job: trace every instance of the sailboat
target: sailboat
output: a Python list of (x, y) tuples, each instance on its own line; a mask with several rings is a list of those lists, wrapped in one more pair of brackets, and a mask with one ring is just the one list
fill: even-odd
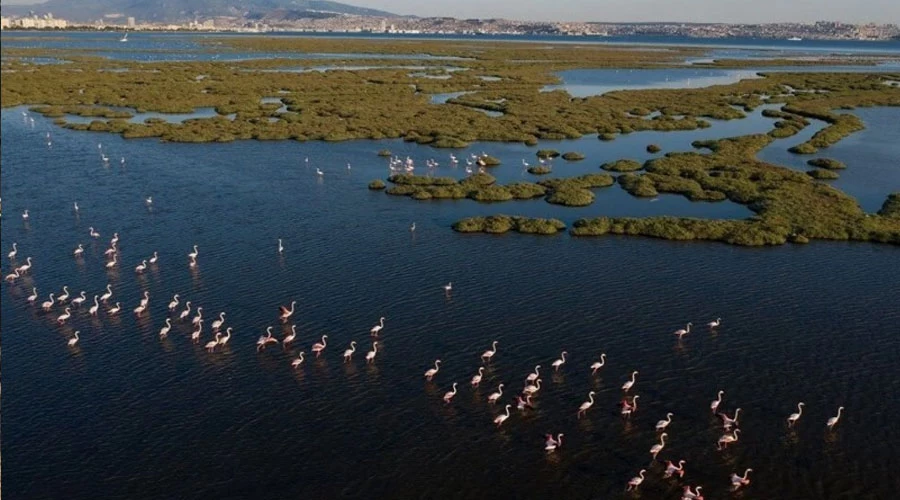
[(127, 42), (127, 32), (125, 32), (123, 36), (119, 41), (122, 42)]
[(802, 41), (802, 38), (794, 36), (795, 37), (792, 37), (788, 38), (788, 41)]

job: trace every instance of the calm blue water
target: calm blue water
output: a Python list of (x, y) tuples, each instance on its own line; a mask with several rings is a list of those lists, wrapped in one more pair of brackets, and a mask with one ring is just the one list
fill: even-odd
[(836, 144), (813, 155), (798, 155), (788, 152), (788, 148), (804, 142), (827, 124), (817, 120), (811, 120), (812, 124), (793, 137), (771, 143), (757, 155), (761, 160), (805, 171), (813, 169), (805, 163), (812, 158), (824, 157), (837, 159), (847, 165), (847, 169), (838, 171), (840, 178), (828, 183), (855, 197), (865, 211), (874, 212), (881, 208), (888, 194), (900, 190), (900, 148), (895, 139), (900, 136), (900, 124), (897, 119), (900, 109), (896, 108), (881, 107), (877, 108), (859, 108), (851, 112), (865, 123), (866, 129), (848, 136)]
[(706, 57), (724, 58), (799, 57), (831, 55), (900, 55), (900, 41), (825, 41), (805, 40), (798, 42), (779, 40), (734, 38), (726, 39), (704, 39), (680, 37), (646, 36), (618, 37), (592, 37), (489, 35), (400, 35), (317, 33), (267, 33), (263, 34), (231, 33), (130, 33), (128, 42), (118, 42), (122, 34), (111, 32), (37, 32), (3, 31), (2, 36), (4, 46), (19, 48), (52, 48), (81, 49), (102, 57), (142, 61), (213, 60), (236, 61), (250, 59), (292, 58), (324, 58), (427, 59), (452, 60), (460, 58), (421, 54), (391, 55), (339, 53), (333, 54), (285, 52), (241, 52), (222, 45), (207, 45), (197, 41), (236, 36), (265, 36), (346, 38), (465, 40), (489, 40), (617, 45), (623, 44), (654, 47), (698, 47), (711, 49)]
[[(448, 166), (447, 152), (393, 140), (316, 143), (244, 141), (224, 144), (176, 144), (61, 129), (37, 114), (33, 129), (18, 108), (3, 110), (0, 182), (5, 208), (0, 246), (5, 253), (18, 242), (16, 261), (1, 257), (4, 276), (30, 256), (35, 264), (25, 279), (2, 285), (4, 493), (10, 498), (45, 499), (146, 498), (483, 498), (488, 490), (512, 497), (615, 498), (641, 468), (649, 469), (641, 498), (677, 498), (683, 484), (703, 485), (707, 498), (728, 498), (729, 474), (752, 466), (752, 482), (738, 498), (891, 498), (896, 488), (893, 443), (900, 441), (898, 387), (898, 249), (893, 246), (826, 242), (761, 249), (619, 237), (599, 238), (459, 235), (448, 227), (461, 216), (505, 213), (559, 217), (567, 222), (590, 215), (747, 217), (750, 210), (732, 203), (692, 203), (679, 196), (660, 196), (657, 202), (632, 198), (616, 186), (596, 191), (595, 204), (579, 209), (551, 206), (541, 200), (496, 204), (462, 201), (418, 202), (366, 190), (367, 181), (388, 176), (379, 148), (414, 157), (422, 174), (426, 157), (441, 161), (434, 175), (464, 176)], [(698, 131), (633, 133), (605, 143), (593, 137), (539, 145), (586, 153), (586, 161), (553, 163), (559, 176), (599, 171), (598, 164), (627, 156), (643, 162), (650, 142), (668, 151), (689, 150), (692, 140), (766, 131), (773, 121), (755, 114)], [(840, 180), (862, 179), (871, 172), (882, 191), (900, 186), (896, 165), (894, 110), (861, 109), (868, 128), (833, 147), (825, 154), (849, 163)], [(173, 293), (202, 307), (208, 322), (222, 310), (235, 333), (228, 347), (209, 354), (201, 346), (212, 338), (207, 327), (198, 346), (190, 342), (191, 327), (177, 322), (166, 341), (157, 338)], [(54, 322), (61, 309), (46, 314), (24, 300), (37, 286), (41, 302), (67, 284), (73, 293), (99, 294), (108, 283), (124, 310), (117, 316), (89, 317), (84, 306), (62, 327)], [(498, 431), (491, 422), (501, 410), (485, 401), (501, 382), (514, 394), (536, 363), (546, 368), (534, 411), (514, 414)], [(535, 178), (522, 170), (522, 158), (533, 163), (535, 149), (518, 144), (479, 143), (457, 154), (488, 152), (504, 162), (490, 172), (503, 182)], [(296, 346), (256, 352), (255, 341), (270, 325), (283, 338), (276, 307), (298, 300)], [(654, 423), (670, 411), (675, 414), (662, 460), (687, 460), (685, 482), (662, 479), (663, 465), (650, 460)], [(742, 437), (727, 453), (714, 449), (722, 427), (707, 408), (719, 389), (727, 391), (722, 407), (730, 416), (740, 406)], [(637, 368), (640, 409), (629, 422), (619, 416), (620, 385)], [(293, 371), (289, 362), (324, 334), (329, 336), (325, 354)], [(479, 390), (467, 385), (492, 339), (501, 342)], [(363, 364), (371, 343), (368, 329), (385, 315), (381, 349), (373, 366)], [(670, 333), (688, 321), (702, 325), (720, 315), (724, 323), (717, 333), (698, 327), (679, 344)], [(120, 267), (107, 272), (103, 252), (113, 232), (120, 234)], [(565, 445), (553, 455), (543, 452), (543, 434), (565, 432)], [(804, 416), (792, 431), (784, 423), (798, 401), (805, 401)], [(132, 269), (155, 250), (161, 261), (139, 277)], [(139, 319), (131, 313), (145, 290), (150, 294), (150, 312)], [(574, 414), (591, 389), (597, 401), (585, 419)], [(593, 379), (586, 366), (607, 352), (608, 365)], [(546, 370), (563, 349), (571, 359), (556, 375)], [(437, 357), (444, 361), (432, 384), (421, 376)], [(847, 409), (833, 433), (823, 425), (843, 404)], [(360, 343), (352, 364), (340, 360), (351, 339)], [(460, 392), (449, 406), (440, 399), (455, 381)], [(186, 255), (197, 243), (200, 266), (189, 269)], [(872, 155), (864, 165), (838, 153), (845, 145), (852, 156)], [(65, 346), (75, 329), (82, 333), (78, 348)], [(83, 260), (71, 257), (78, 242), (87, 248)], [(782, 152), (798, 137), (773, 142)], [(440, 287), (450, 280), (455, 286), (449, 298)], [(97, 241), (88, 236), (89, 225), (102, 233)], [(284, 240), (285, 254), (276, 254), (277, 237)], [(97, 143), (114, 162), (101, 162)]]

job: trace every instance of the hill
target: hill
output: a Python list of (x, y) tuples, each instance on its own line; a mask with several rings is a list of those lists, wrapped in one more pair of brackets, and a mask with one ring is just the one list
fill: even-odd
[(112, 19), (128, 17), (134, 17), (140, 22), (178, 22), (226, 16), (253, 19), (263, 18), (272, 13), (277, 12), (279, 17), (286, 16), (291, 18), (314, 17), (322, 17), (330, 14), (344, 14), (374, 16), (395, 16), (390, 13), (328, 0), (77, 0), (49, 0), (43, 3), (31, 5), (5, 5), (2, 9), (4, 15), (24, 15), (31, 11), (40, 14), (51, 12), (55, 17), (78, 22), (87, 22), (99, 19)]

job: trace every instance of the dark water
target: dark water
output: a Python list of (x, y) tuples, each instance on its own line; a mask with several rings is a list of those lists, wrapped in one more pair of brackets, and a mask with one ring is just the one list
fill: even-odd
[[(703, 485), (707, 498), (728, 498), (729, 474), (747, 467), (755, 469), (743, 498), (890, 498), (898, 486), (892, 464), (900, 429), (900, 254), (895, 246), (818, 242), (763, 250), (634, 238), (573, 239), (566, 234), (553, 237), (455, 235), (448, 227), (459, 216), (478, 213), (559, 214), (543, 202), (482, 205), (467, 201), (422, 203), (368, 191), (365, 183), (388, 173), (375, 151), (387, 145), (403, 156), (411, 154), (421, 163), (447, 153), (400, 142), (177, 144), (61, 130), (39, 116), (32, 130), (17, 109), (2, 111), (2, 197), (5, 204), (0, 248), (20, 247), (15, 265), (33, 256), (30, 275), (14, 284), (2, 283), (4, 494), (9, 498), (617, 498), (641, 468), (649, 469), (640, 498), (677, 498), (683, 483), (661, 479), (662, 465), (650, 463), (655, 421), (675, 413), (660, 460), (687, 460), (686, 484)], [(222, 310), (235, 331), (228, 347), (211, 354), (191, 343), (190, 325), (176, 323), (167, 340), (156, 336), (175, 292), (203, 308), (208, 322)], [(94, 320), (81, 307), (64, 327), (25, 300), (34, 285), (44, 300), (64, 286), (98, 295), (108, 282), (125, 310), (116, 318), (102, 313)], [(537, 363), (547, 368), (563, 349), (571, 359), (558, 374), (545, 371), (535, 410), (513, 416), (499, 430), (491, 422), (501, 409), (485, 402), (499, 382), (509, 395)], [(702, 216), (728, 204), (692, 204), (679, 197), (662, 197), (657, 204), (621, 195), (618, 187), (598, 192), (597, 204), (565, 213), (568, 222), (586, 213), (682, 214), (678, 199)], [(561, 142), (560, 149), (584, 149), (589, 159), (554, 167), (585, 172), (633, 147), (634, 155), (664, 134), (631, 134), (625, 141)], [(286, 351), (280, 345), (255, 352), (256, 338), (273, 325), (279, 338), (277, 306), (297, 300), (299, 341)], [(725, 453), (714, 446), (723, 429), (708, 405), (720, 388), (727, 392), (722, 407), (731, 415), (740, 406), (742, 439)], [(471, 151), (494, 153), (506, 162), (495, 172), (501, 180), (522, 177), (520, 159), (534, 154), (522, 145), (475, 144)], [(620, 387), (632, 370), (641, 370), (633, 393), (640, 395), (640, 409), (629, 422), (619, 416)], [(289, 364), (299, 351), (328, 333), (329, 348), (294, 372)], [(373, 365), (364, 365), (370, 327), (385, 316), (382, 349)], [(481, 388), (473, 392), (467, 382), (479, 366), (479, 354), (499, 340)], [(114, 230), (120, 234), (120, 266), (106, 272), (103, 251)], [(670, 332), (722, 316), (723, 325), (717, 333), (700, 326), (678, 343)], [(565, 432), (565, 445), (556, 454), (543, 452), (543, 434)], [(799, 400), (807, 404), (796, 430), (787, 430), (785, 420)], [(150, 313), (137, 320), (131, 312), (145, 290), (150, 293)], [(132, 270), (155, 250), (161, 261), (139, 277)], [(591, 389), (597, 401), (585, 419), (574, 414)], [(432, 384), (421, 376), (437, 357), (444, 361)], [(598, 378), (587, 369), (602, 351), (609, 356)], [(824, 428), (839, 406), (848, 408), (833, 433)], [(359, 342), (357, 354), (349, 365), (340, 359), (351, 340)], [(185, 254), (199, 244), (199, 267), (190, 270)], [(763, 117), (721, 126), (751, 127), (771, 124)], [(440, 398), (457, 381), (460, 393), (446, 406)], [(67, 347), (74, 329), (82, 331), (78, 348)], [(691, 135), (665, 135), (673, 148)], [(108, 167), (99, 160), (97, 142), (112, 160)], [(79, 241), (86, 246), (85, 258), (71, 256)], [(285, 255), (276, 254), (276, 238), (284, 238)], [(103, 235), (98, 241), (87, 236), (92, 225)], [(437, 173), (461, 176), (442, 163)], [(19, 215), (27, 207), (32, 216), (26, 225)], [(14, 265), (3, 256), (3, 275)], [(440, 288), (453, 281), (449, 297)]]

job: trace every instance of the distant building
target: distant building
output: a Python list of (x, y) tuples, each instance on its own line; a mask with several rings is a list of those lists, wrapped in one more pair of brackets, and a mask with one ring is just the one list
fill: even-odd
[(135, 22), (135, 18), (133, 17), (127, 17), (127, 27), (130, 28), (134, 28), (136, 23)]

